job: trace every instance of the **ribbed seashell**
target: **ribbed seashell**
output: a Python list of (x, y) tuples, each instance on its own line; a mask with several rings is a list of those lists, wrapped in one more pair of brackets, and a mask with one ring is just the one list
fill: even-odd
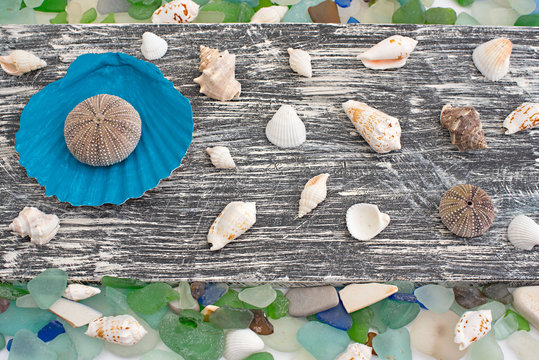
[(107, 166), (115, 164), (124, 160), (131, 154), (138, 144), (141, 134), (141, 120), (137, 111), (126, 101), (117, 96), (105, 94), (100, 94), (89, 98), (78, 104), (67, 116), (64, 127), (64, 136), (68, 148), (76, 159), (91, 166)]
[(494, 206), (490, 197), (484, 190), (476, 186), (468, 184), (461, 184), (453, 187), (445, 193), (440, 202), (439, 211), (443, 224), (453, 233), (462, 237), (474, 237), (479, 236), (488, 230), (492, 224), (494, 219)]
[(522, 130), (529, 129), (539, 126), (539, 103), (531, 103), (527, 102), (522, 104), (516, 109), (507, 116), (502, 125), (508, 130), (504, 133), (507, 135), (512, 134)]
[(415, 39), (398, 35), (394, 35), (383, 40), (362, 54), (358, 55), (358, 58), (366, 67), (377, 70), (381, 70), (393, 68), (399, 68), (404, 66), (409, 56), (414, 49), (418, 42)]
[(168, 46), (167, 41), (153, 33), (149, 32), (145, 32), (142, 37), (141, 54), (148, 60), (155, 60), (160, 58), (164, 56), (168, 50)]
[(250, 23), (280, 23), (284, 16), (288, 10), (288, 6), (270, 6), (268, 7), (264, 7), (258, 10), (251, 18)]
[(496, 81), (500, 79), (508, 73), (509, 71), (510, 56), (512, 51), (512, 42), (505, 38), (496, 38), (480, 45), (473, 51), (472, 58), (477, 69), (489, 80)]
[(223, 210), (215, 220), (209, 230), (207, 237), (208, 243), (212, 245), (210, 250), (214, 251), (222, 248), (231, 241), (235, 239), (247, 231), (256, 221), (256, 202), (230, 202)]
[(226, 336), (224, 355), (225, 359), (230, 360), (242, 360), (254, 353), (261, 351), (264, 347), (264, 343), (260, 337), (256, 333), (249, 329), (238, 329), (229, 331)]
[(232, 157), (228, 148), (223, 146), (216, 146), (211, 148), (206, 148), (206, 152), (210, 155), (210, 159), (213, 165), (217, 168), (228, 169), (236, 167), (235, 163)]
[(508, 230), (508, 238), (511, 243), (517, 248), (527, 250), (531, 250), (535, 245), (539, 245), (539, 225), (534, 220), (527, 216), (523, 215), (519, 215), (513, 219), (509, 225)]
[(130, 315), (118, 315), (120, 316), (105, 317), (101, 317), (91, 322), (85, 334), (91, 337), (98, 338), (114, 344), (125, 345), (127, 346), (136, 344), (148, 333), (144, 328), (135, 318)]
[(193, 80), (200, 85), (200, 92), (211, 98), (222, 101), (237, 99), (241, 92), (241, 84), (235, 78), (235, 55), (229, 54), (227, 50), (219, 53), (217, 49), (213, 49), (202, 46), (200, 48), (200, 64), (199, 68), (202, 74)]
[(29, 236), (32, 243), (39, 245), (46, 245), (56, 234), (61, 226), (59, 225), (60, 219), (55, 215), (48, 215), (33, 207), (25, 207), (18, 215), (9, 226), (9, 229), (17, 233), (22, 237)]
[(326, 199), (327, 193), (327, 189), (326, 185), (329, 174), (320, 174), (310, 179), (306, 184), (301, 194), (299, 205), (298, 217), (302, 217), (313, 210), (315, 208), (323, 201)]
[(348, 210), (346, 216), (346, 221), (348, 230), (353, 237), (358, 240), (369, 240), (373, 238), (386, 228), (390, 222), (390, 218), (389, 215), (380, 212), (377, 205), (362, 203), (351, 206)]
[(468, 311), (463, 314), (459, 320), (455, 328), (455, 335), (454, 342), (459, 344), (459, 350), (463, 350), (486, 335), (491, 330), (492, 316), (491, 310), (481, 310), (477, 311)]
[(351, 343), (348, 347), (344, 353), (339, 356), (336, 360), (370, 360), (372, 357), (372, 348), (366, 345), (358, 343)]
[(157, 24), (165, 24), (186, 23), (191, 22), (198, 16), (199, 8), (198, 4), (191, 0), (174, 0), (164, 4), (155, 11), (152, 16), (152, 23)]
[(47, 309), (70, 324), (72, 327), (77, 328), (86, 325), (102, 316), (102, 314), (96, 310), (84, 304), (62, 298), (60, 298)]
[(80, 284), (71, 284), (67, 286), (64, 292), (63, 297), (71, 300), (78, 301), (86, 299), (98, 294), (102, 291), (99, 288)]
[(401, 145), (400, 141), (401, 131), (399, 120), (391, 116), (371, 107), (364, 103), (352, 100), (343, 103), (343, 108), (359, 133), (377, 153), (386, 153), (395, 150), (401, 149)]
[(289, 54), (289, 61), (291, 69), (300, 75), (310, 78), (312, 75), (311, 57), (306, 51), (299, 49), (288, 48), (287, 50)]
[(22, 50), (16, 50), (5, 56), (0, 56), (0, 65), (5, 72), (10, 75), (18, 76), (28, 72), (42, 68), (48, 64), (46, 62), (30, 52)]
[(282, 105), (267, 124), (265, 132), (268, 139), (272, 144), (282, 148), (290, 148), (299, 146), (305, 142), (306, 138), (306, 131), (304, 123), (300, 119), (292, 106), (288, 105)]
[(454, 108), (448, 104), (443, 107), (441, 112), (440, 121), (443, 127), (449, 130), (452, 144), (456, 145), (459, 151), (482, 149), (487, 148), (487, 145), (479, 114), (473, 106), (463, 107), (456, 107)]

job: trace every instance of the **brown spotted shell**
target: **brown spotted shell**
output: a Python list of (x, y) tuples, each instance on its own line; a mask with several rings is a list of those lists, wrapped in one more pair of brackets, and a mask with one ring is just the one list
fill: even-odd
[(89, 98), (78, 104), (67, 116), (64, 127), (64, 136), (68, 148), (75, 158), (84, 163), (93, 166), (109, 166), (122, 161), (128, 157), (138, 144), (141, 134), (141, 121), (138, 112), (126, 101), (116, 96), (105, 94), (100, 94)]
[(480, 235), (487, 231), (493, 223), (494, 215), (494, 206), (490, 197), (484, 190), (476, 186), (468, 184), (455, 186), (447, 191), (442, 198), (440, 202), (439, 211), (443, 224), (452, 232), (457, 235), (463, 237), (475, 237)]
[(479, 113), (472, 106), (462, 107), (453, 107), (450, 105), (445, 105), (442, 110), (440, 120), (443, 127), (449, 130), (452, 144), (456, 145), (459, 151), (482, 149), (487, 148), (484, 131), (483, 131)]

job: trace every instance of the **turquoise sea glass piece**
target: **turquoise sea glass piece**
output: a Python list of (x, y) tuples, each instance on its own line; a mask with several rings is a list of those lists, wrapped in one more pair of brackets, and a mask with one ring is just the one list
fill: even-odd
[(231, 23), (238, 22), (238, 18), (240, 10), (240, 6), (239, 4), (227, 1), (212, 1), (205, 5), (200, 8), (200, 11), (212, 11), (221, 12), (225, 14), (224, 23)]
[(157, 329), (161, 321), (168, 311), (168, 306), (165, 306), (153, 314), (147, 314), (137, 313), (138, 317), (139, 316), (147, 322), (153, 329)]
[(333, 360), (341, 353), (345, 351), (349, 343), (349, 339), (346, 331), (340, 330), (326, 324), (314, 321), (309, 322), (299, 329), (296, 336), (299, 343), (311, 354), (318, 360)]
[(472, 309), (473, 311), (484, 310), (491, 310), (492, 318), (493, 322), (504, 316), (504, 315), (506, 311), (505, 305), (497, 301), (491, 301), (476, 307)]
[(17, 308), (15, 301), (12, 301), (10, 306), (4, 313), (0, 314), (0, 333), (7, 335), (12, 336), (21, 329), (27, 329), (34, 333), (35, 333), (57, 317), (49, 311), (36, 308)]
[(504, 358), (503, 352), (496, 339), (495, 334), (491, 331), (471, 345), (469, 351), (471, 360), (503, 360)]
[(67, 286), (68, 274), (64, 271), (59, 269), (51, 268), (44, 271), (32, 279), (28, 284), (28, 290), (38, 305), (41, 309), (47, 309), (62, 296)]
[(100, 293), (89, 298), (79, 301), (79, 302), (92, 308), (100, 312), (105, 316), (111, 316), (115, 315), (113, 309), (111, 305), (107, 300), (105, 292), (106, 288), (104, 287), (100, 287), (101, 291)]
[[(371, 306), (371, 308), (374, 312), (374, 319), (381, 321), (386, 326), (392, 329), (398, 329), (408, 324), (414, 320), (420, 312), (420, 308), (419, 304), (391, 300), (385, 299)], [(377, 327), (377, 323), (373, 321), (373, 326)], [(378, 331), (384, 331), (383, 328)]]
[(506, 316), (500, 319), (494, 324), (493, 329), (495, 336), (497, 340), (501, 340), (505, 339), (518, 330), (519, 324), (516, 316), (514, 313)]
[(51, 349), (32, 332), (23, 328), (15, 334), (11, 347), (9, 356), (9, 360), (27, 360), (31, 359), (48, 360), (57, 360), (58, 358), (56, 352)]
[(3, 350), (6, 344), (5, 338), (3, 334), (0, 334), (0, 351)]
[(402, 328), (397, 330), (389, 329), (383, 333), (377, 335), (372, 341), (373, 347), (380, 359), (405, 360), (412, 360), (412, 357), (410, 341), (410, 334), (406, 328)]
[(127, 294), (118, 289), (106, 287), (104, 292), (105, 296), (107, 302), (110, 306), (114, 315), (119, 315), (128, 313), (131, 310), (126, 300)]
[(26, 0), (24, 1), (27, 7), (31, 8), (35, 8), (41, 6), (44, 1), (45, 0)]
[(22, 0), (3, 0), (1, 1), (0, 2), (0, 12), (5, 12), (7, 11), (14, 12), (19, 10), (21, 6)]
[(127, 296), (127, 302), (131, 309), (138, 313), (145, 314), (153, 314), (166, 307), (169, 302), (179, 298), (179, 294), (169, 285), (165, 283), (158, 283), (153, 283), (143, 288), (130, 292)]
[(308, 13), (308, 8), (317, 5), (326, 0), (303, 0), (298, 3), (292, 6), (288, 11), (283, 18), (281, 22), (309, 23), (312, 23), (312, 19), (310, 17)]
[(454, 294), (452, 290), (443, 286), (432, 284), (417, 288), (414, 292), (415, 297), (416, 296), (418, 301), (423, 304), (426, 308), (437, 313), (442, 314), (449, 310), (454, 300)]
[(240, 7), (238, 14), (238, 22), (242, 23), (246, 23), (250, 21), (255, 12), (252, 7), (246, 4), (247, 3), (242, 3), (241, 2)]
[(69, 337), (74, 345), (77, 352), (81, 360), (91, 360), (98, 356), (102, 352), (103, 348), (103, 340), (87, 336), (85, 333), (87, 330), (88, 326), (78, 327), (80, 328), (74, 328), (65, 322), (61, 321), (64, 326), (66, 333)]
[(67, 334), (61, 334), (54, 339), (48, 343), (48, 348), (56, 353), (58, 357), (57, 360), (78, 360), (78, 355), (76, 349), (73, 343)]
[(228, 1), (240, 4), (240, 5), (244, 3), (252, 8), (257, 7), (259, 4), (259, 0), (225, 0)]

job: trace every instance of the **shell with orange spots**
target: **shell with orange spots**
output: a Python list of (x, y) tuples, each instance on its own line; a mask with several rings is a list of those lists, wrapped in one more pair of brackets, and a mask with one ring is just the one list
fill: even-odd
[(504, 133), (507, 135), (513, 134), (517, 132), (522, 130), (529, 129), (539, 126), (539, 103), (533, 103), (527, 102), (520, 105), (517, 109), (510, 113), (504, 121), (503, 126), (508, 130)]
[(152, 23), (162, 24), (166, 24), (185, 23), (191, 22), (198, 16), (199, 8), (198, 4), (191, 0), (176, 0), (166, 3), (160, 7), (153, 13), (152, 18)]
[(210, 249), (211, 251), (218, 250), (222, 248), (231, 241), (235, 239), (247, 231), (256, 221), (256, 202), (230, 202), (223, 210), (213, 223), (209, 230), (207, 237), (208, 243), (212, 245)]
[(133, 317), (129, 315), (118, 315), (120, 316), (106, 317), (101, 317), (89, 323), (88, 328), (85, 334), (91, 337), (98, 338), (114, 344), (129, 346), (138, 343), (147, 333), (143, 326)]
[(455, 335), (454, 342), (459, 344), (459, 350), (463, 350), (486, 335), (491, 330), (492, 316), (491, 310), (481, 310), (477, 311), (468, 311), (463, 314), (459, 320), (455, 328)]
[(496, 38), (480, 45), (473, 51), (472, 58), (477, 69), (488, 79), (494, 81), (499, 80), (509, 72), (509, 66), (510, 56), (512, 52), (512, 42), (505, 38)]
[(306, 184), (301, 194), (299, 205), (298, 217), (302, 217), (313, 210), (315, 208), (323, 201), (326, 199), (327, 193), (327, 187), (326, 185), (329, 174), (324, 173), (316, 176), (310, 179)]
[(367, 67), (371, 69), (380, 70), (403, 67), (411, 53), (415, 48), (418, 42), (418, 41), (412, 38), (398, 35), (394, 35), (381, 41), (362, 54), (358, 55), (358, 59)]

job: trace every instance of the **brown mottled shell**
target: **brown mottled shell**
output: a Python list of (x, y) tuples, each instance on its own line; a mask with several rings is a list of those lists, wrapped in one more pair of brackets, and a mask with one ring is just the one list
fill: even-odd
[(484, 131), (483, 131), (479, 113), (472, 106), (464, 107), (456, 107), (454, 108), (450, 105), (445, 105), (442, 110), (440, 120), (443, 127), (449, 130), (452, 144), (456, 145), (459, 151), (471, 150), (487, 148)]
[(138, 112), (126, 101), (116, 96), (105, 94), (100, 94), (89, 98), (78, 104), (67, 116), (64, 127), (64, 136), (68, 148), (75, 158), (84, 163), (93, 166), (109, 166), (122, 161), (128, 157), (138, 144), (141, 134), (141, 121)]
[(494, 206), (490, 197), (484, 190), (476, 186), (468, 184), (455, 186), (447, 191), (442, 198), (440, 202), (439, 211), (442, 221), (447, 228), (456, 235), (463, 237), (475, 237), (480, 235), (487, 231), (493, 223), (494, 215)]

